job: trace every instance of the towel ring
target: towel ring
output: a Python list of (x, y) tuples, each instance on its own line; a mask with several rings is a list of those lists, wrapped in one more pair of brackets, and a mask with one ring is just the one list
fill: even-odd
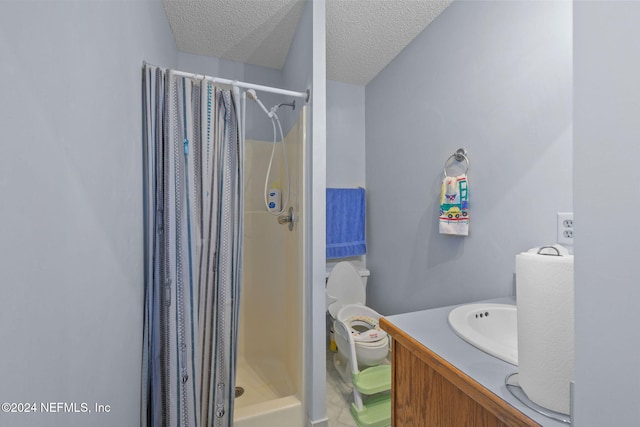
[(454, 159), (459, 162), (465, 161), (466, 163), (466, 168), (464, 172), (465, 175), (468, 171), (470, 166), (470, 162), (467, 156), (467, 151), (463, 148), (459, 148), (456, 152), (447, 158), (444, 165), (444, 176), (448, 178), (447, 171), (447, 164), (448, 164), (450, 160)]

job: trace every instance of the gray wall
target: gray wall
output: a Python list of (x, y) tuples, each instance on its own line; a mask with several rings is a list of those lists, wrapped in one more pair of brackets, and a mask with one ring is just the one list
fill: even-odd
[(638, 362), (640, 358), (640, 331), (637, 314), (640, 297), (636, 267), (640, 258), (635, 215), (640, 209), (640, 197), (635, 184), (640, 181), (638, 162), (640, 155), (640, 79), (640, 26), (640, 2), (597, 1), (593, 2), (574, 2), (574, 113), (575, 119), (574, 166), (574, 193), (577, 233), (575, 244), (575, 323), (576, 335), (575, 396), (576, 426), (637, 426), (640, 418), (640, 387)]
[(0, 145), (0, 272), (0, 347), (0, 397), (2, 402), (83, 402), (110, 405), (110, 414), (55, 413), (51, 414), (0, 414), (0, 426), (134, 426), (139, 424), (142, 317), (142, 244), (141, 69), (143, 59), (159, 65), (176, 66), (177, 51), (160, 1), (110, 2), (38, 2), (4, 1), (0, 3), (0, 118), (3, 139)]
[[(324, 211), (326, 151), (326, 106), (325, 71), (326, 67), (325, 34), (325, 0), (306, 0), (283, 70), (283, 78), (286, 88), (299, 91), (313, 87), (307, 117), (307, 137), (305, 151), (305, 209), (303, 221), (305, 225), (304, 272), (305, 283), (304, 302), (304, 363), (305, 393), (303, 398), (307, 415), (307, 426), (327, 426), (326, 409), (325, 325), (324, 320), (325, 307), (324, 284), (324, 258), (325, 238)], [(288, 127), (293, 123), (286, 123)]]
[[(305, 0), (305, 4), (286, 59), (282, 70), (283, 88), (290, 90), (302, 92), (311, 88), (312, 84), (313, 70), (314, 65), (313, 60), (313, 38), (314, 16), (310, 0)], [(296, 113), (283, 115), (283, 126), (286, 133), (298, 119), (302, 106), (307, 105), (312, 105), (301, 99), (296, 99)], [(284, 97), (282, 102), (290, 102), (291, 98)], [(321, 97), (325, 94), (317, 94)]]
[(327, 86), (327, 187), (366, 187), (365, 142), (365, 87), (336, 81), (328, 80)]
[[(538, 245), (556, 242), (556, 212), (572, 210), (572, 29), (571, 2), (529, 2), (459, 1), (452, 4), (366, 87), (366, 172), (368, 192), (368, 247), (367, 264), (371, 272), (367, 303), (384, 315), (513, 294), (514, 257), (517, 253)], [(471, 218), (470, 237), (452, 237), (439, 234), (437, 219), (440, 188), (445, 160), (460, 146), (468, 149), (471, 166), (469, 173)]]

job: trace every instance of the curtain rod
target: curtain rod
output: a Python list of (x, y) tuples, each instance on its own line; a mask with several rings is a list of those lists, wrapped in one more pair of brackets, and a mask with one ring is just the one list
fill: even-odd
[[(299, 92), (267, 86), (244, 82), (240, 81), (208, 76), (202, 74), (198, 74), (175, 70), (164, 68), (177, 76), (194, 79), (200, 79), (212, 82), (213, 83), (217, 83), (240, 87), (248, 89), (251, 89), (294, 97), (302, 98), (308, 103), (310, 99), (310, 89), (308, 89), (304, 92)], [(147, 65), (162, 69), (162, 68), (144, 61), (143, 62), (143, 66)]]

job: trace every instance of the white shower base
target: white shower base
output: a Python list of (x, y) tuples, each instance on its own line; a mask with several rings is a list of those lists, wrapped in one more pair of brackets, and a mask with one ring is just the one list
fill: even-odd
[(304, 414), (302, 404), (298, 397), (292, 393), (294, 389), (289, 378), (286, 368), (282, 362), (267, 359), (259, 360), (251, 365), (243, 358), (239, 358), (236, 380), (236, 386), (243, 387), (245, 394), (235, 399), (234, 422), (234, 427), (298, 427), (304, 425)]

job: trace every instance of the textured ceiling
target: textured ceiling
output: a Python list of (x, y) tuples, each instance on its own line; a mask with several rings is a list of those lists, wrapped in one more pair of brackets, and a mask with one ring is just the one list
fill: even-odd
[(453, 0), (327, 0), (327, 78), (354, 84), (365, 85), (372, 79), (437, 16), (450, 4)]
[(164, 7), (179, 50), (202, 55), (210, 56), (278, 69), (283, 67), (302, 9), (304, 2), (299, 0), (163, 0)]
[[(162, 0), (178, 47), (182, 51), (226, 59), (278, 69), (283, 67), (305, 0)], [(353, 84), (365, 85), (372, 79), (415, 37), (454, 0), (327, 0), (327, 78)]]

